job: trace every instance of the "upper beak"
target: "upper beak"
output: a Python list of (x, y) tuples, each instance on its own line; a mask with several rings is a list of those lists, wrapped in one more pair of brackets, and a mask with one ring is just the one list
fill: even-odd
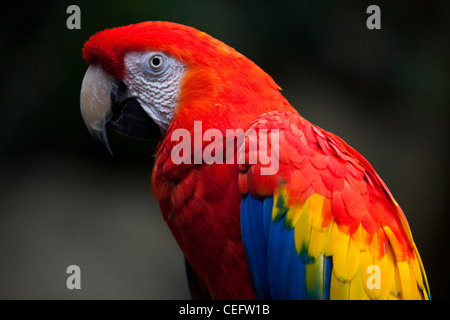
[(103, 70), (101, 65), (90, 65), (87, 70), (83, 79), (80, 98), (81, 112), (84, 121), (90, 133), (96, 141), (112, 155), (112, 152), (109, 145), (106, 133), (106, 123), (109, 119), (111, 115), (111, 92), (115, 79)]
[(161, 131), (157, 125), (147, 114), (136, 99), (128, 96), (128, 89), (124, 82), (116, 79), (104, 71), (99, 63), (98, 65), (90, 65), (87, 70), (82, 83), (80, 101), (82, 117), (90, 133), (97, 142), (112, 155), (105, 129), (109, 128), (130, 137), (145, 139), (156, 139), (161, 138)]

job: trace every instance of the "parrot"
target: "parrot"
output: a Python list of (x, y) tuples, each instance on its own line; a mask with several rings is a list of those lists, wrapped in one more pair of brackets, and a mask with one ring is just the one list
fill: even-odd
[(82, 50), (83, 59), (89, 65), (82, 81), (80, 97), (81, 115), (90, 134), (106, 150), (111, 153), (107, 132), (111, 130), (132, 138), (157, 141), (151, 181), (152, 192), (158, 201), (163, 218), (184, 255), (190, 291), (194, 299), (324, 300), (432, 299), (424, 267), (405, 215), (386, 185), (367, 160), (338, 136), (307, 121), (284, 97), (275, 81), (251, 60), (223, 42), (193, 27), (167, 21), (148, 21), (103, 30), (92, 35), (85, 43)]

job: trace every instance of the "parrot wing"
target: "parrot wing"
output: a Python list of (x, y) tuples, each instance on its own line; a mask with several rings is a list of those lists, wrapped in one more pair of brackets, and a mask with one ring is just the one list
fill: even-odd
[[(248, 265), (256, 297), (262, 299), (430, 299), (430, 294), (427, 279), (418, 251), (413, 241), (410, 229), (403, 213), (386, 186), (370, 164), (358, 153), (340, 138), (313, 125), (296, 113), (276, 111), (261, 115), (250, 127), (259, 137), (258, 148), (252, 148), (252, 136), (247, 134), (239, 152), (239, 187), (242, 195), (241, 208), (241, 232)], [(263, 153), (270, 156), (272, 161), (279, 161), (277, 174), (263, 175), (261, 170), (273, 164), (262, 164), (261, 157)], [(265, 143), (261, 143), (262, 138), (267, 139)]]

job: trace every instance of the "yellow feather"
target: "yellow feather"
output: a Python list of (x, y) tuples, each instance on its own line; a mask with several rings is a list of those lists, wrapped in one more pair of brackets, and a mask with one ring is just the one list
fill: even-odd
[(404, 261), (406, 260), (406, 253), (403, 248), (400, 244), (397, 238), (390, 228), (386, 226), (383, 226), (383, 230), (384, 230), (392, 246), (395, 255), (397, 260)]
[(308, 213), (308, 220), (311, 226), (311, 233), (309, 242), (308, 255), (315, 259), (320, 255), (324, 253), (326, 244), (329, 236), (329, 232), (330, 228), (328, 227), (322, 228), (323, 216), (323, 212), (324, 197), (318, 194), (314, 194), (309, 198)]
[(330, 300), (348, 300), (349, 296), (350, 281), (349, 283), (348, 281), (344, 282), (339, 280), (334, 272), (332, 272), (330, 288)]
[(286, 207), (287, 191), (287, 187), (286, 189), (285, 185), (274, 190), (274, 200), (272, 212), (272, 219), (273, 221), (277, 221), (283, 214), (285, 214)]
[(387, 242), (387, 238), (383, 229), (379, 228), (375, 233), (372, 238), (372, 240), (369, 246), (369, 250), (371, 255), (373, 256), (375, 260), (379, 260), (380, 259), (384, 256), (386, 249)]
[[(380, 257), (378, 250), (373, 249), (379, 247), (375, 236), (370, 246), (365, 246), (358, 243), (360, 249), (359, 260), (359, 270), (357, 270), (357, 275), (353, 281), (355, 281), (359, 278), (361, 278), (361, 283), (369, 299), (388, 299), (389, 295), (394, 284), (393, 285), (395, 270), (394, 254), (391, 247), (389, 245), (383, 256)], [(355, 239), (365, 238), (367, 234), (363, 234), (363, 229), (359, 228), (352, 237), (353, 242), (359, 242)], [(394, 294), (396, 294), (396, 290), (394, 288)]]
[(361, 269), (358, 269), (356, 273), (354, 278), (350, 281), (349, 298), (351, 300), (365, 300), (369, 299), (365, 289), (365, 283), (361, 274)]
[(415, 277), (417, 282), (418, 289), (420, 289), (422, 296), (425, 289), (424, 283), (423, 279), (419, 264), (417, 258), (411, 261), (410, 262), (410, 266), (413, 271)]
[(296, 249), (299, 254), (304, 250), (308, 248), (309, 244), (311, 229), (308, 219), (308, 205), (304, 205), (300, 213), (298, 213), (297, 223), (295, 225), (294, 233), (295, 245)]
[(311, 234), (309, 243), (308, 254), (309, 256), (314, 258), (315, 259), (320, 255), (324, 254), (325, 249), (330, 235), (330, 227), (328, 227), (324, 229), (318, 230), (313, 227), (311, 229)]
[(397, 261), (397, 266), (399, 277), (401, 288), (400, 286), (401, 298), (405, 300), (409, 300), (413, 298), (411, 282), (411, 274), (408, 262), (404, 261), (403, 262)]
[(390, 294), (388, 298), (388, 300), (400, 300), (400, 297), (399, 296)]
[(366, 230), (362, 224), (360, 224), (356, 231), (351, 235), (352, 239), (358, 243), (359, 245), (360, 251), (362, 251), (367, 250), (367, 249), (371, 242), (372, 238), (372, 237)]
[(361, 272), (365, 287), (366, 292), (370, 299), (387, 299), (391, 291), (393, 284), (395, 269), (393, 252), (391, 248), (389, 247), (381, 259), (376, 260), (369, 250), (361, 252)]
[(390, 246), (394, 250), (395, 258), (397, 260), (398, 278), (396, 285), (401, 294), (401, 299), (411, 300), (412, 299), (428, 299), (428, 285), (423, 267), (417, 249), (413, 242), (414, 250), (414, 257), (410, 257), (404, 246), (401, 246), (397, 238), (389, 227), (384, 226), (383, 228), (389, 240)]
[(390, 295), (397, 298), (397, 299), (401, 299), (401, 285), (399, 272), (397, 262), (394, 258), (394, 279), (391, 290)]
[(389, 246), (386, 252), (384, 261), (383, 268), (381, 271), (382, 273), (381, 292), (380, 299), (388, 299), (394, 282), (395, 270), (394, 254), (391, 247)]
[[(367, 250), (360, 252), (360, 272), (365, 291), (370, 299), (378, 299), (380, 295), (380, 290), (370, 287), (374, 284), (372, 278), (369, 279), (372, 275), (374, 271), (370, 271), (369, 267), (375, 265), (373, 257), (368, 250)], [(370, 272), (367, 271), (369, 270)]]
[(330, 230), (329, 240), (326, 247), (325, 254), (327, 256), (333, 256), (338, 249), (343, 245), (348, 246), (349, 236), (349, 235), (341, 231), (338, 226), (336, 222), (333, 222), (329, 227), (331, 231)]
[(295, 204), (290, 208), (289, 209), (286, 215), (285, 224), (285, 225), (289, 230), (297, 224), (301, 214), (305, 208), (306, 207), (307, 209), (308, 200), (300, 204)]
[(430, 299), (429, 292), (429, 286), (426, 274), (423, 265), (421, 258), (417, 249), (416, 245), (414, 243), (414, 247), (415, 263), (414, 272), (416, 273), (416, 277), (418, 280), (420, 289), (422, 289), (422, 294), (424, 298), (424, 299), (428, 300)]
[(337, 250), (333, 256), (333, 268), (338, 279), (345, 281), (351, 280), (354, 276), (356, 272), (359, 267), (360, 261), (360, 256), (359, 245), (354, 241), (347, 234), (347, 245), (343, 245)]
[(315, 193), (309, 197), (309, 222), (313, 228), (318, 230), (322, 229), (322, 220), (323, 222), (322, 211), (325, 197)]
[(420, 300), (424, 299), (423, 293), (423, 289), (420, 286), (419, 282), (422, 282), (422, 278), (419, 272), (420, 277), (420, 281), (419, 280), (416, 273), (414, 269), (415, 269), (416, 259), (412, 260), (412, 259), (408, 262), (408, 266), (410, 273), (411, 288), (412, 290), (411, 295), (411, 299)]
[(360, 252), (360, 266), (362, 275), (365, 275), (366, 273), (367, 268), (371, 265), (374, 265), (374, 260), (372, 254), (371, 256), (368, 250), (366, 250)]

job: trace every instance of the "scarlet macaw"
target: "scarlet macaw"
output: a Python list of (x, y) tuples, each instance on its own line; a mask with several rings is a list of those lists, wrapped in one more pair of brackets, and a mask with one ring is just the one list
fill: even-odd
[[(146, 22), (107, 30), (94, 34), (84, 45), (83, 56), (89, 66), (82, 84), (81, 97), (81, 110), (85, 123), (94, 138), (109, 150), (106, 127), (131, 137), (160, 139), (152, 177), (152, 189), (159, 203), (164, 218), (185, 255), (192, 292), (204, 292), (196, 296), (226, 299), (430, 299), (430, 292), (425, 272), (405, 216), (386, 186), (370, 164), (356, 151), (335, 135), (309, 123), (285, 99), (273, 79), (247, 58), (230, 47), (205, 33), (190, 27), (168, 22)], [(211, 157), (232, 153), (233, 157), (222, 163), (207, 161), (202, 157), (213, 138), (198, 140), (195, 135), (201, 121), (201, 135), (209, 131), (223, 149), (208, 150)], [(228, 144), (227, 129), (239, 129), (246, 131), (244, 142)], [(276, 164), (273, 174), (263, 174), (273, 163), (262, 162), (260, 153), (263, 148)], [(180, 152), (181, 132), (195, 137), (189, 147)], [(260, 141), (253, 145), (257, 137), (266, 137)], [(174, 154), (186, 161), (174, 160)], [(218, 132), (226, 140), (218, 140)]]

